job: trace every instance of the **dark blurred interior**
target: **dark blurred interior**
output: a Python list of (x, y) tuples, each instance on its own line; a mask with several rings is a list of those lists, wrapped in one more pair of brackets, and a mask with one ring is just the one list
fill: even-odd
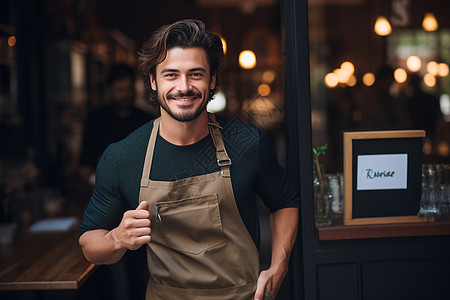
[[(220, 95), (212, 103), (219, 107), (209, 109), (239, 119), (243, 122), (258, 124), (274, 139), (280, 154), (280, 159), (284, 164), (282, 41), (282, 23), (281, 4), (278, 0), (250, 1), (171, 0), (167, 1), (122, 1), (48, 0), (36, 1), (8, 0), (2, 2), (0, 12), (0, 137), (1, 141), (0, 158), (1, 223), (16, 222), (23, 229), (40, 218), (71, 215), (80, 216), (92, 192), (92, 185), (88, 183), (80, 172), (80, 159), (86, 118), (91, 111), (109, 103), (110, 99), (106, 78), (112, 66), (116, 64), (127, 64), (136, 71), (136, 55), (142, 44), (156, 28), (181, 19), (194, 18), (204, 21), (208, 29), (219, 34), (226, 43), (226, 66), (222, 77), (221, 94), (226, 97), (226, 108)], [(143, 293), (127, 295), (127, 288), (136, 288), (127, 279), (116, 275), (113, 279), (97, 280), (102, 276), (112, 276), (101, 267), (83, 292), (62, 294), (67, 297), (85, 298), (90, 292), (95, 299), (127, 299)], [(158, 115), (158, 109), (147, 102), (141, 78), (137, 77), (135, 106), (154, 116)], [(239, 66), (239, 53), (244, 50), (252, 50), (257, 59), (257, 65), (245, 68)], [(262, 238), (262, 263), (266, 265), (270, 261), (269, 237), (266, 233)], [(138, 282), (133, 279), (141, 292), (145, 292), (145, 277)], [(141, 266), (130, 269), (130, 273), (140, 274)], [(13, 294), (17, 297), (32, 298), (33, 294)], [(61, 297), (61, 294), (46, 293), (44, 297)], [(262, 229), (265, 233), (269, 231), (263, 219)], [(115, 273), (128, 272), (119, 268)]]
[[(424, 129), (427, 133), (424, 150), (424, 162), (449, 162), (450, 154), (449, 102), (450, 84), (448, 73), (450, 58), (449, 46), (450, 30), (449, 16), (450, 2), (443, 0), (427, 2), (415, 0), (357, 0), (327, 1), (309, 0), (309, 32), (313, 146), (328, 144), (328, 150), (324, 160), (325, 172), (342, 172), (342, 132), (358, 130), (391, 130)], [(379, 17), (386, 18), (390, 32), (377, 33), (375, 29)], [(423, 27), (426, 17), (431, 18), (432, 27)], [(438, 73), (441, 66), (443, 73)]]

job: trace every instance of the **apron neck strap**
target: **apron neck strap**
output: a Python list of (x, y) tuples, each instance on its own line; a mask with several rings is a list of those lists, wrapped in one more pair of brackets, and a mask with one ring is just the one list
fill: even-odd
[(231, 160), (228, 155), (226, 151), (222, 136), (220, 130), (220, 129), (224, 129), (220, 125), (216, 120), (214, 114), (208, 113), (208, 122), (210, 134), (213, 140), (216, 150), (217, 163), (221, 169), (223, 175), (229, 176), (230, 173), (229, 170), (231, 164)]
[(141, 181), (141, 187), (148, 187), (149, 180), (150, 176), (150, 172), (153, 158), (154, 150), (156, 142), (156, 139), (159, 131), (160, 117), (158, 118), (153, 120), (153, 127), (148, 144), (146, 154), (142, 176)]

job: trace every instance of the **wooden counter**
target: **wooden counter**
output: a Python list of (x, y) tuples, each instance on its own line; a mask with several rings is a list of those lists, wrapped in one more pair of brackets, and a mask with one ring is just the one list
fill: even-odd
[(63, 290), (78, 289), (86, 280), (91, 274), (96, 267), (86, 260), (78, 244), (78, 229), (74, 229), (69, 232), (61, 233), (31, 233), (26, 230), (17, 232), (13, 243), (9, 245), (0, 245), (0, 290), (6, 291), (21, 290)]
[(450, 235), (450, 221), (439, 221), (441, 222), (419, 223), (389, 224), (369, 225), (345, 225), (339, 224), (317, 228), (318, 239), (322, 241), (331, 240), (341, 240), (356, 239), (377, 238), (400, 237), (427, 236), (433, 236)]

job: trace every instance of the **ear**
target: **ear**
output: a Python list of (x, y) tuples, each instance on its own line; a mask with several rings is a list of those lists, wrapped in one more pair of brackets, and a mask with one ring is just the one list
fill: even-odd
[(215, 74), (211, 76), (210, 89), (211, 90), (213, 90), (216, 86), (216, 74)]
[(157, 87), (156, 82), (154, 77), (150, 72), (149, 76), (150, 80), (150, 84), (153, 91), (156, 91)]

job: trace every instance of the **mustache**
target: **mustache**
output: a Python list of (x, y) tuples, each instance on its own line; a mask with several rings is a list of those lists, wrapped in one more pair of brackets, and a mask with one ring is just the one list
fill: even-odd
[(168, 99), (171, 99), (183, 97), (196, 97), (200, 98), (202, 95), (201, 93), (190, 90), (191, 91), (189, 91), (185, 93), (180, 92), (178, 93), (169, 94), (165, 97)]

